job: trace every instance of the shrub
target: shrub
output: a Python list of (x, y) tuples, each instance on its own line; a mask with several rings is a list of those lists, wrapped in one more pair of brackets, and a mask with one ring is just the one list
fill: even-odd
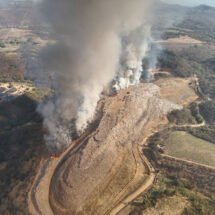
[(7, 46), (4, 44), (5, 43), (1, 41), (0, 44), (0, 48), (5, 48)]

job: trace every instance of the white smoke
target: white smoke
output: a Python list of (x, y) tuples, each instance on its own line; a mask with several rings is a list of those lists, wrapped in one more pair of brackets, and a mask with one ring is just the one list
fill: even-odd
[(132, 32), (124, 38), (124, 45), (122, 53), (120, 70), (117, 75), (116, 82), (115, 86), (113, 87), (117, 90), (124, 88), (127, 88), (128, 86), (138, 84), (140, 80), (143, 71), (143, 67), (142, 63), (143, 59), (146, 55), (150, 47), (151, 30), (151, 26), (149, 25), (144, 25), (139, 27), (139, 28)]
[(53, 148), (61, 148), (71, 143), (73, 130), (83, 131), (94, 116), (97, 103), (104, 88), (115, 78), (117, 90), (128, 86), (128, 85), (138, 83), (141, 75), (142, 65), (142, 60), (147, 50), (148, 39), (150, 30), (146, 24), (145, 17), (151, 2), (147, 0), (61, 0), (44, 0), (41, 5), (43, 11), (52, 28), (52, 32), (57, 42), (56, 44), (44, 50), (43, 57), (46, 70), (53, 74), (54, 86), (56, 93), (55, 97), (40, 106), (39, 110), (44, 115), (44, 123), (50, 132), (46, 137), (48, 147)]

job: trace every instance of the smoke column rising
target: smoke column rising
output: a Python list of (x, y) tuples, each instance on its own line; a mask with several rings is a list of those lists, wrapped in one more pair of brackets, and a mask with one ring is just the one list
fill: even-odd
[[(53, 75), (54, 85), (56, 92), (55, 98), (43, 104), (39, 108), (44, 117), (44, 124), (48, 129), (50, 134), (45, 137), (49, 148), (62, 148), (71, 143), (71, 134), (74, 129), (74, 120), (77, 131), (82, 131), (93, 118), (97, 103), (100, 97), (102, 91), (116, 76), (118, 80), (125, 79), (129, 77), (128, 73), (138, 73), (140, 69), (140, 65), (131, 65), (143, 61), (141, 59), (146, 51), (144, 38), (139, 38), (135, 35), (141, 31), (141, 37), (148, 33), (147, 28), (142, 28), (143, 22), (149, 7), (149, 0), (63, 0), (44, 0), (41, 4), (41, 9), (52, 29), (53, 35), (57, 43), (44, 51), (43, 56), (46, 70), (50, 71)], [(123, 58), (125, 62), (125, 72), (120, 64), (120, 62)], [(122, 39), (123, 36), (127, 38), (127, 44), (123, 44)], [(119, 88), (125, 87), (125, 84), (121, 84)], [(133, 58), (132, 63), (129, 58)], [(139, 55), (131, 57), (136, 54)]]
[(143, 70), (142, 60), (146, 55), (149, 48), (150, 41), (151, 35), (151, 26), (146, 24), (142, 25), (138, 28), (131, 32), (123, 38), (122, 43), (121, 65), (121, 66), (118, 73), (117, 72), (116, 83), (114, 86), (116, 90), (118, 90), (122, 88), (126, 88), (130, 85), (134, 85), (138, 83), (139, 83)]

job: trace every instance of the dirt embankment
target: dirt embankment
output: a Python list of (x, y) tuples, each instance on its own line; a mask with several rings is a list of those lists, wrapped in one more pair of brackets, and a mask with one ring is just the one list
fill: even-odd
[(32, 214), (42, 214), (46, 215), (53, 214), (60, 214), (64, 215), (75, 214), (109, 214), (122, 202), (128, 200), (133, 200), (139, 193), (147, 189), (147, 184), (151, 185), (152, 178), (151, 171), (140, 153), (140, 145), (146, 136), (148, 136), (159, 125), (165, 122), (166, 116), (168, 112), (181, 107), (165, 100), (160, 98), (159, 87), (153, 84), (142, 84), (119, 92), (115, 97), (107, 97), (104, 101), (103, 116), (97, 129), (92, 133), (88, 135), (76, 146), (70, 149), (60, 157), (58, 161), (54, 159), (36, 180), (36, 185), (30, 194), (29, 204), (31, 209)]

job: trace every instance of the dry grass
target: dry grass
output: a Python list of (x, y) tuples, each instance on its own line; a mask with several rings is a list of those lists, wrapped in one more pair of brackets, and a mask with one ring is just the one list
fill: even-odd
[(184, 159), (200, 163), (207, 165), (215, 166), (215, 155), (214, 157), (215, 151), (215, 145), (211, 143), (195, 137), (185, 132), (177, 131), (176, 132), (172, 132), (169, 137), (165, 140), (164, 141), (165, 146), (165, 150), (167, 154), (181, 159)]
[(10, 40), (24, 38), (32, 37), (34, 35), (31, 32), (31, 31), (23, 29), (13, 28), (2, 28), (4, 29), (0, 29), (0, 40)]
[(189, 87), (189, 83), (190, 81), (189, 79), (175, 78), (171, 78), (167, 79), (160, 79), (154, 83), (157, 85), (161, 88), (161, 96), (167, 99), (168, 100), (178, 104), (186, 106), (188, 104), (189, 104), (197, 99), (198, 97), (192, 88)]
[(143, 215), (159, 215), (163, 214), (168, 215), (178, 215), (182, 214), (182, 213), (186, 206), (188, 206), (188, 202), (184, 197), (178, 196), (174, 196), (172, 197), (164, 198), (158, 201), (158, 202), (154, 208), (150, 208), (143, 212)]
[(203, 44), (203, 42), (201, 41), (188, 36), (179, 36), (181, 37), (171, 38), (167, 40), (157, 41), (159, 43), (163, 44), (168, 43), (173, 44), (171, 43), (176, 44), (186, 44), (190, 45), (195, 44)]
[(6, 49), (1, 50), (3, 48), (0, 48), (0, 77), (0, 81), (6, 81), (19, 80), (23, 80), (24, 78), (24, 66), (20, 60), (16, 53), (14, 53), (10, 50)]

